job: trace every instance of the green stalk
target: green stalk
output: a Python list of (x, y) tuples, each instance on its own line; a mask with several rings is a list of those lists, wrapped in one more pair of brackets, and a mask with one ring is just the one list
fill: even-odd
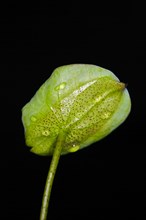
[(53, 182), (57, 168), (57, 166), (59, 162), (60, 157), (63, 146), (63, 144), (65, 136), (65, 132), (60, 132), (60, 133), (57, 140), (56, 147), (55, 147), (52, 159), (49, 170), (44, 190), (44, 194), (43, 194), (41, 210), (40, 215), (40, 220), (46, 220), (47, 218), (48, 209), (50, 198)]

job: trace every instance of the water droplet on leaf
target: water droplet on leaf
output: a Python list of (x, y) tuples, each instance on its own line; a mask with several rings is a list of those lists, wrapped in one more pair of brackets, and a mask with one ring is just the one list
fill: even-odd
[(80, 146), (78, 145), (74, 145), (67, 151), (71, 152), (75, 152), (80, 149)]
[(36, 117), (32, 116), (31, 119), (31, 121), (35, 122), (37, 119)]
[(110, 112), (106, 112), (101, 115), (101, 119), (105, 119), (109, 118), (109, 117), (111, 113)]
[(64, 82), (59, 85), (55, 87), (55, 89), (56, 91), (64, 89), (66, 85), (66, 82)]
[(43, 132), (42, 130), (42, 135), (44, 136), (48, 136), (50, 132), (48, 130), (44, 130)]

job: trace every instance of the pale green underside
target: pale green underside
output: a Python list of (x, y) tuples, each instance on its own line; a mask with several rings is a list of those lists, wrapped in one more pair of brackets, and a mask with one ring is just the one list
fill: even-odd
[[(118, 78), (110, 71), (94, 65), (82, 64), (74, 64), (72, 65), (63, 66), (56, 69), (51, 76), (40, 88), (31, 100), (22, 108), (22, 119), (25, 130), (26, 144), (32, 148), (31, 151), (40, 155), (49, 155), (53, 153), (55, 142), (60, 129), (65, 131), (67, 136), (66, 141), (67, 146), (63, 148), (62, 154), (75, 151), (91, 144), (101, 139), (107, 135), (122, 123), (127, 117), (131, 108), (131, 103), (128, 91), (122, 88), (123, 84), (119, 84)], [(100, 105), (102, 106), (102, 98), (104, 101), (106, 96), (109, 103), (111, 93), (112, 99), (110, 100), (116, 100), (114, 105), (116, 109), (112, 109), (110, 116), (106, 118), (100, 129), (99, 127), (96, 132), (94, 132), (85, 138), (85, 137), (78, 142), (74, 135), (68, 130), (72, 128), (76, 131), (80, 134), (81, 129), (79, 129), (80, 125), (78, 119), (82, 119), (85, 114), (86, 107), (85, 105), (87, 99), (87, 108), (89, 108), (90, 100), (85, 96), (81, 94), (87, 95), (85, 89), (86, 90), (91, 88), (91, 92), (94, 93), (94, 84), (99, 81), (101, 83), (105, 76), (105, 81), (109, 80), (109, 85), (111, 82), (111, 88), (106, 81), (106, 83), (96, 99), (97, 108), (100, 110)], [(93, 118), (96, 122), (96, 116), (98, 119), (98, 114), (95, 116), (96, 108), (93, 112), (94, 116)], [(80, 97), (81, 107), (79, 101), (75, 104), (76, 97)], [(96, 84), (102, 89), (102, 83)], [(75, 128), (72, 123), (78, 123)], [(109, 87), (109, 93), (105, 89)], [(100, 114), (100, 124), (102, 117)], [(101, 96), (101, 101), (98, 100)], [(61, 105), (57, 103), (64, 103)], [(83, 126), (83, 119), (82, 121), (82, 128)], [(71, 110), (72, 107), (75, 110)], [(81, 114), (83, 116), (77, 116)], [(84, 109), (80, 108), (83, 106)], [(83, 93), (81, 89), (85, 92)], [(117, 93), (115, 92), (117, 88)], [(103, 107), (105, 107), (104, 103)], [(87, 114), (87, 116), (91, 114)], [(85, 121), (87, 121), (85, 117)]]

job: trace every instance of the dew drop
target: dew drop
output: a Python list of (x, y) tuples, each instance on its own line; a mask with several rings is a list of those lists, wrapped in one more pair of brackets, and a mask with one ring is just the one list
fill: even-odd
[(48, 136), (50, 132), (48, 130), (44, 130), (43, 132), (42, 130), (42, 135), (44, 136)]
[(59, 85), (55, 87), (55, 89), (56, 91), (64, 89), (66, 85), (66, 82), (64, 82)]
[(109, 118), (110, 114), (110, 112), (106, 112), (101, 114), (101, 119), (105, 119)]
[(72, 152), (77, 152), (75, 151), (79, 150), (80, 146), (78, 145), (74, 145), (67, 151)]
[(32, 116), (31, 119), (31, 121), (35, 122), (37, 119), (36, 117)]

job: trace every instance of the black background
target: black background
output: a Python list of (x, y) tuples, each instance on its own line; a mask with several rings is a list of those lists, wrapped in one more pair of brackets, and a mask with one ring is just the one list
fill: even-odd
[[(139, 204), (142, 208), (146, 206), (144, 193), (146, 184), (145, 179), (146, 154), (145, 149), (145, 70), (144, 66), (145, 62), (145, 43), (143, 13), (139, 7), (131, 5), (127, 6), (119, 4), (111, 6), (104, 3), (95, 5), (85, 2), (81, 5), (74, 1), (64, 4), (51, 2), (47, 5), (42, 3), (31, 6), (26, 4), (20, 6), (8, 5), (7, 15), (2, 18), (2, 24), (5, 29), (1, 45), (3, 49), (3, 57), (5, 61), (1, 60), (1, 66), (4, 65), (4, 70), (1, 76), (1, 84), (2, 116), (1, 120), (4, 124), (1, 132), (3, 141), (2, 147), (6, 152), (1, 154), (2, 167), (4, 172), (4, 192), (6, 192), (4, 199), (4, 213), (9, 216), (3, 219), (23, 219), (32, 220), (39, 219), (42, 195), (47, 174), (51, 159), (50, 157), (40, 157), (29, 152), (29, 148), (25, 144), (23, 127), (21, 121), (21, 109), (30, 99), (46, 79), (48, 79), (54, 69), (59, 66), (75, 63), (85, 63), (98, 65), (113, 71), (121, 81), (128, 83), (128, 88), (132, 102), (132, 109), (130, 114), (126, 121), (111, 134), (104, 139), (81, 151), (61, 157), (59, 164), (52, 191), (48, 219), (84, 219), (85, 217), (89, 219), (107, 219), (116, 216), (118, 220), (123, 214), (124, 219), (130, 219), (131, 212), (125, 215), (126, 210), (131, 206), (137, 208)], [(113, 214), (108, 214), (108, 218), (106, 216), (110, 209)], [(119, 210), (117, 215), (115, 210)]]

